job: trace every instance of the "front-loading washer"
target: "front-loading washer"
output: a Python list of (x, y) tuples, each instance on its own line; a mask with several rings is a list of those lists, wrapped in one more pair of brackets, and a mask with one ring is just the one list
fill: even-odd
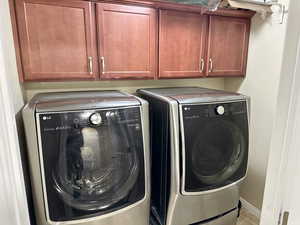
[(137, 93), (149, 102), (150, 116), (152, 164), (151, 220), (153, 224), (166, 225), (234, 225), (237, 221), (239, 197), (238, 185), (246, 175), (248, 158), (248, 144), (249, 98), (241, 94), (196, 87), (141, 89)]
[(148, 111), (148, 103), (137, 97), (117, 91), (99, 91), (97, 92), (78, 92), (38, 94), (25, 106), (23, 113), (28, 149), (29, 161), (37, 225), (63, 224), (98, 225), (149, 225), (150, 193)]

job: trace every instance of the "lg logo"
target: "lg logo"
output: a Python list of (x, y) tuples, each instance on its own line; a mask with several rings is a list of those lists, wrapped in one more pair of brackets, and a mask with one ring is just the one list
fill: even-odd
[(43, 116), (42, 119), (45, 120), (51, 120), (53, 118), (50, 116)]

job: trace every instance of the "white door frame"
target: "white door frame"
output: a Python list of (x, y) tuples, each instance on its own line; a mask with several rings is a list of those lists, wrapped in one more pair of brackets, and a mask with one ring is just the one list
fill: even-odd
[[(294, 126), (290, 129), (292, 129), (291, 134), (291, 142), (289, 146), (288, 158), (287, 163), (286, 169), (284, 175), (285, 181), (285, 189), (283, 193), (283, 198), (282, 211), (285, 211), (289, 213), (289, 219), (285, 224), (292, 225), (300, 225), (300, 213), (299, 215), (300, 207), (299, 201), (300, 199), (300, 195), (299, 191), (300, 183), (300, 150), (299, 152), (300, 146), (300, 92), (298, 87), (296, 92), (297, 94), (294, 107), (295, 107), (295, 111)], [(296, 71), (295, 75), (299, 75), (297, 76), (298, 82), (294, 82), (299, 84), (300, 66), (300, 39), (299, 42), (298, 56), (296, 66)]]
[(21, 157), (17, 129), (13, 100), (11, 93), (15, 90), (10, 90), (8, 83), (9, 75), (6, 69), (7, 64), (6, 63), (2, 44), (0, 36), (0, 212), (1, 224), (10, 225), (30, 225), (30, 223), (26, 192)]
[(300, 196), (299, 191), (300, 179), (300, 154), (299, 150), (300, 146), (300, 91), (299, 87), (300, 83), (300, 39), (299, 37), (297, 55), (294, 76), (292, 93), (291, 100), (291, 113), (289, 117), (289, 124), (287, 128), (286, 135), (286, 143), (284, 151), (285, 155), (283, 157), (284, 163), (282, 169), (280, 173), (281, 182), (280, 186), (281, 186), (278, 199), (278, 209), (280, 214), (281, 212), (280, 225), (282, 222), (282, 216), (284, 212), (288, 212), (290, 216), (290, 220), (285, 222), (289, 224), (298, 225), (300, 222), (299, 208), (300, 210), (299, 202)]
[[(291, 187), (293, 180), (291, 175), (294, 174), (295, 167), (297, 163), (297, 159), (300, 159), (297, 153), (296, 145), (300, 136), (300, 76), (300, 29), (299, 22), (300, 1), (291, 0), (290, 3), (284, 53), (282, 65), (281, 78), (279, 86), (279, 92), (278, 96), (277, 109), (270, 147), (270, 151), (265, 191), (260, 225), (274, 225), (281, 224), (282, 216), (282, 212), (290, 210), (291, 191)], [(270, 73), (268, 76), (272, 76)]]

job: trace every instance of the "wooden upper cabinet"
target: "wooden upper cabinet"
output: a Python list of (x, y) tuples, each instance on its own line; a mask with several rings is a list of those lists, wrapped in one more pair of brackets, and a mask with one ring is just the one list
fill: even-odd
[(197, 78), (207, 76), (245, 76), (247, 59), (250, 23), (252, 12), (240, 10), (227, 10), (223, 9), (203, 14), (200, 6), (195, 12), (193, 7), (185, 8), (190, 11), (182, 11), (177, 4), (157, 5), (159, 9), (151, 8), (154, 4), (149, 1), (149, 5), (126, 5), (87, 0), (14, 0), (16, 9), (11, 11), (16, 13), (16, 26), (13, 27), (16, 38), (17, 55), (20, 55), (19, 66), (24, 81), (78, 80), (113, 79)]
[(22, 63), (25, 81), (44, 80), (90, 79), (95, 79), (98, 75), (97, 57), (95, 31), (95, 27), (93, 15), (93, 7), (92, 3), (80, 1), (41, 0), (40, 0), (16, 0), (17, 19), (21, 51)]
[(174, 78), (197, 77), (205, 76), (206, 43), (207, 33), (207, 17), (196, 13), (192, 13), (168, 10), (160, 10), (160, 19), (159, 26), (160, 30), (159, 35), (159, 78)]
[(208, 44), (208, 58), (207, 56), (208, 65), (207, 66), (208, 76), (244, 76), (246, 72), (246, 68), (247, 60), (250, 23), (250, 19), (236, 18), (231, 17), (215, 16), (210, 16), (210, 20)]
[(156, 61), (157, 57), (157, 19), (156, 10), (150, 8), (133, 6), (103, 3), (96, 3), (97, 13), (98, 39), (100, 63), (101, 79), (145, 79), (154, 78), (157, 70), (157, 65)]

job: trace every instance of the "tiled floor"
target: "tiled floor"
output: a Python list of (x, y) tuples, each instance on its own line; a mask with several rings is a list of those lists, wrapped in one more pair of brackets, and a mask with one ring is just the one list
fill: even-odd
[(238, 221), (237, 225), (259, 225), (259, 221), (256, 217), (251, 214), (250, 214), (244, 210), (241, 210), (241, 214), (238, 220)]

